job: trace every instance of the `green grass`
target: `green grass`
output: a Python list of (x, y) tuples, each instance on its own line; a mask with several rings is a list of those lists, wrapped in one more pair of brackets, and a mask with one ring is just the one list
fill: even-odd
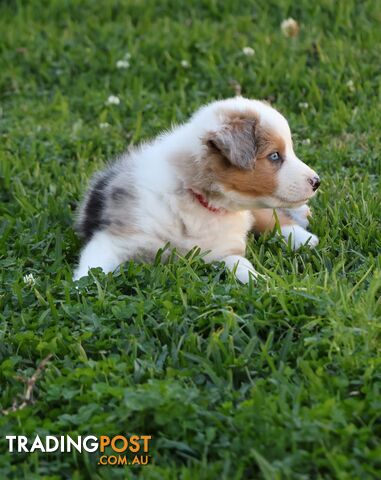
[[(380, 479), (381, 464), (380, 247), (380, 86), (381, 0), (257, 1), (161, 1), (19, 0), (0, 3), (0, 126), (1, 132), (0, 153), (0, 410), (8, 409), (23, 396), (25, 386), (20, 377), (30, 378), (44, 357), (53, 355), (36, 383), (33, 403), (18, 411), (0, 416), (0, 477), (23, 479), (212, 479)], [(141, 141), (186, 118), (195, 108), (212, 99), (232, 96), (238, 81), (245, 96), (271, 99), (291, 122), (298, 154), (322, 176), (322, 191), (313, 202), (312, 230), (321, 238), (318, 249), (293, 252), (274, 234), (249, 242), (247, 255), (269, 281), (243, 287), (219, 265), (205, 265), (197, 251), (164, 265), (126, 264), (119, 274), (106, 276), (97, 271), (77, 289), (70, 278), (81, 246), (73, 231), (73, 212), (92, 172), (131, 143)], [(97, 467), (97, 455), (11, 454), (6, 449), (5, 434), (33, 436), (37, 435), (153, 434), (152, 465), (143, 467)], [(292, 15), (302, 26), (298, 38), (286, 38), (280, 31), (280, 22)], [(131, 53), (129, 69), (116, 69), (116, 62)], [(105, 105), (111, 94), (120, 96), (120, 105)], [(254, 57), (242, 55), (244, 46), (256, 48)], [(34, 286), (22, 281), (25, 274), (34, 274)]]

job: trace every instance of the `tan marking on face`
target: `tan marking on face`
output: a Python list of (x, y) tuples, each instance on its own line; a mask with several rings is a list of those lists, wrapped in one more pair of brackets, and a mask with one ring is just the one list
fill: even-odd
[(285, 142), (282, 137), (271, 131), (260, 126), (257, 126), (253, 140), (257, 145), (257, 154), (253, 161), (253, 168), (249, 170), (240, 169), (233, 165), (224, 157), (215, 152), (210, 156), (211, 168), (218, 182), (222, 183), (227, 190), (233, 190), (242, 194), (253, 196), (272, 196), (278, 187), (277, 177), (277, 173), (280, 167), (281, 163), (272, 162), (267, 158), (270, 153), (279, 152), (284, 158), (285, 152)]

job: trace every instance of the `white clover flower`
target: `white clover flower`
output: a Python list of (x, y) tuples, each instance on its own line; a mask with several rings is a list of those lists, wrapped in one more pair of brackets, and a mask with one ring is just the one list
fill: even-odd
[(348, 80), (348, 82), (346, 84), (347, 88), (352, 92), (356, 91), (355, 90), (355, 86), (353, 80)]
[(296, 20), (295, 21), (293, 18), (284, 19), (281, 24), (281, 30), (283, 34), (287, 37), (296, 37), (298, 34), (300, 29), (299, 25)]
[(129, 68), (130, 64), (128, 60), (118, 60), (116, 63), (116, 67), (119, 69), (125, 69)]
[(252, 48), (248, 46), (242, 49), (243, 54), (247, 56), (254, 56), (255, 54), (255, 50)]
[(106, 122), (101, 123), (99, 125), (100, 129), (106, 129), (110, 127), (110, 124)]
[(23, 276), (23, 280), (25, 284), (29, 286), (33, 286), (36, 282), (36, 280), (32, 273), (31, 273)]
[(185, 69), (190, 67), (190, 65), (188, 61), (187, 60), (183, 60), (180, 62), (182, 67), (185, 68)]
[(109, 105), (119, 105), (120, 103), (120, 98), (114, 95), (110, 95), (108, 98), (106, 103)]
[(303, 109), (307, 109), (309, 108), (309, 104), (306, 102), (301, 102), (298, 104), (299, 108)]
[(307, 146), (311, 144), (311, 142), (310, 138), (307, 138), (302, 140), (302, 144)]

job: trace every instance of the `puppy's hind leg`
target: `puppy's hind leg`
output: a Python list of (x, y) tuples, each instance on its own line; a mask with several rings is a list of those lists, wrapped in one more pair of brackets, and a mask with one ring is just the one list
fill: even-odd
[(276, 219), (278, 220), (280, 227), (281, 233), (286, 241), (290, 238), (292, 248), (297, 249), (305, 244), (312, 248), (318, 245), (319, 241), (317, 236), (307, 231), (306, 228), (308, 225), (308, 217), (310, 213), (309, 207), (307, 205), (303, 205), (295, 209), (276, 209), (276, 216), (273, 209), (257, 209), (252, 211), (255, 221), (253, 229), (256, 233), (263, 233), (267, 231), (271, 231), (276, 225)]
[(285, 225), (292, 225), (296, 222), (282, 210), (278, 209), (275, 210), (276, 214), (274, 214), (274, 209), (268, 208), (260, 209), (251, 210), (254, 218), (254, 223), (252, 228), (255, 233), (259, 234), (267, 232), (271, 232), (274, 228), (277, 220), (278, 220), (281, 227)]
[(98, 231), (85, 246), (81, 252), (79, 264), (76, 270), (75, 270), (73, 279), (76, 280), (88, 275), (88, 270), (91, 268), (100, 267), (106, 273), (110, 272), (116, 269), (123, 261), (120, 249), (114, 243), (111, 235), (104, 231)]

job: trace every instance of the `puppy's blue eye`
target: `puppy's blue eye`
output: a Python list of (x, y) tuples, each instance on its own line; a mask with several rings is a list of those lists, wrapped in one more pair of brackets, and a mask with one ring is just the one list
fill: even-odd
[(268, 154), (268, 159), (274, 162), (279, 161), (281, 158), (280, 154), (277, 152), (275, 152), (273, 153), (269, 155)]

